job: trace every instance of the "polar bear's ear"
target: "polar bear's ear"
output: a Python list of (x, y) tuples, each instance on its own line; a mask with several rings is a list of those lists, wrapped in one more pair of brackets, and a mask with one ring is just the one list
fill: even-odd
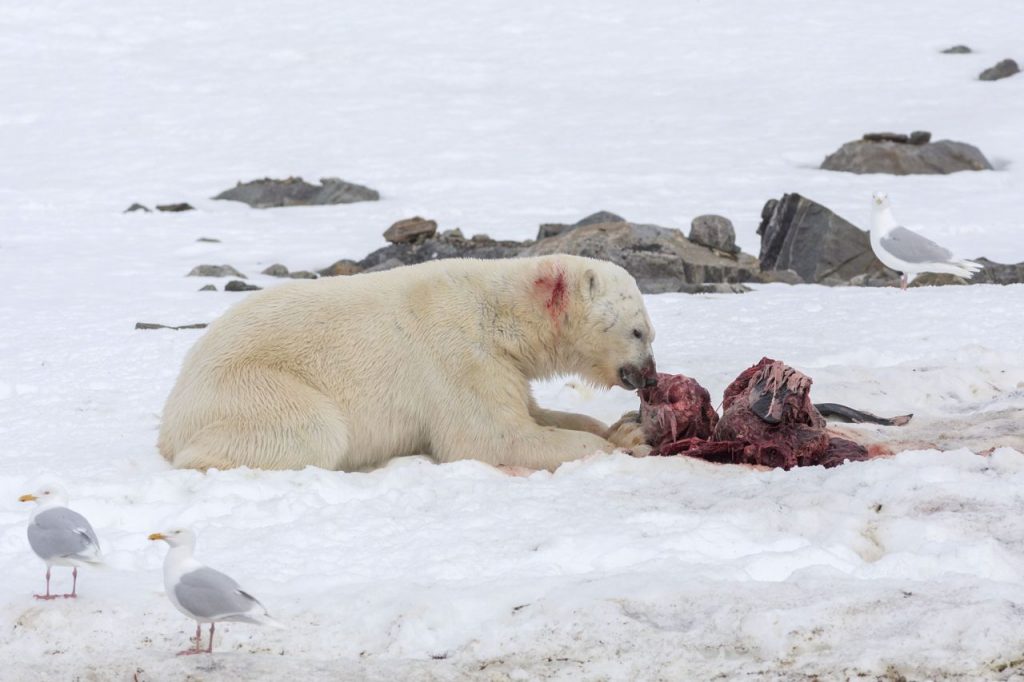
[(583, 275), (581, 286), (583, 298), (589, 302), (599, 297), (604, 291), (604, 284), (599, 275), (594, 269), (587, 269)]

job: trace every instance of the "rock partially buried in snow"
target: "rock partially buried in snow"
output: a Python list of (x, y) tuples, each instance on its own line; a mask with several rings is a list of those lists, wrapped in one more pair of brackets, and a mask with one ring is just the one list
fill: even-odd
[(437, 230), (437, 222), (416, 216), (393, 223), (383, 234), (384, 238), (389, 242), (396, 244), (416, 241), (433, 236)]
[(956, 45), (941, 51), (944, 54), (968, 54), (972, 52), (971, 48), (965, 45)]
[(267, 178), (244, 183), (238, 183), (236, 187), (218, 194), (214, 199), (239, 201), (256, 208), (264, 208), (309, 205), (330, 205), (379, 200), (380, 194), (373, 189), (336, 178), (322, 178), (320, 187), (307, 183), (300, 177), (291, 177), (284, 180), (278, 180)]
[(194, 210), (194, 207), (187, 203), (175, 203), (173, 204), (157, 205), (156, 210), (163, 212), (182, 212)]
[(238, 277), (246, 280), (246, 276), (238, 271), (230, 265), (217, 265), (203, 264), (195, 267), (189, 272), (187, 276), (213, 277)]
[(231, 280), (225, 285), (224, 290), (234, 292), (260, 290), (261, 287), (238, 280)]
[(993, 81), (1009, 77), (1020, 72), (1018, 64), (1012, 59), (1004, 59), (995, 65), (983, 71), (979, 76), (979, 80), (986, 81)]
[(946, 174), (969, 170), (973, 171), (991, 170), (992, 166), (979, 149), (969, 144), (947, 140), (929, 142), (931, 134), (924, 131), (916, 131), (909, 136), (892, 133), (869, 133), (860, 140), (845, 143), (840, 149), (826, 157), (821, 165), (822, 169), (860, 174), (883, 173), (899, 175), (918, 174)]
[(151, 209), (139, 203), (134, 203), (122, 212), (125, 213), (140, 211), (148, 213), (151, 212)]
[(289, 277), (289, 271), (287, 267), (282, 264), (276, 263), (269, 266), (262, 271), (261, 274), (276, 277)]
[(798, 194), (785, 194), (781, 200), (769, 199), (762, 212), (762, 221), (756, 233), (761, 236), (760, 267), (763, 271), (793, 271), (806, 282), (830, 284), (848, 283), (854, 277), (867, 273), (886, 276), (896, 283), (898, 275), (886, 268), (873, 253), (868, 234), (820, 204)]

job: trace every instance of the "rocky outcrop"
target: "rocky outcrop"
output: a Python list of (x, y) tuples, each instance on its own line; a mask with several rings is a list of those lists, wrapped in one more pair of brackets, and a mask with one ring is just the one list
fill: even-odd
[(602, 210), (588, 216), (573, 224), (549, 223), (540, 225), (537, 237), (538, 241), (548, 238), (564, 234), (578, 227), (595, 224), (607, 223), (626, 222), (624, 218), (608, 211)]
[(430, 237), (436, 233), (437, 225), (435, 221), (416, 216), (412, 218), (401, 220), (393, 224), (385, 231), (383, 236), (387, 241), (395, 244), (411, 242)]
[(215, 265), (203, 264), (195, 267), (189, 272), (187, 276), (215, 277), (223, 277), (232, 276), (244, 279), (247, 277), (229, 265)]
[(1020, 72), (1018, 64), (1012, 59), (1004, 59), (993, 66), (983, 71), (979, 76), (979, 80), (986, 81), (993, 81), (1009, 77)]
[(760, 267), (762, 271), (795, 271), (805, 282), (829, 284), (844, 284), (856, 276), (872, 273), (897, 281), (898, 275), (886, 268), (875, 256), (871, 248), (868, 234), (823, 206), (798, 194), (785, 194), (780, 200), (768, 200), (762, 212), (762, 221), (756, 232), (761, 236)]
[(577, 227), (563, 234), (538, 241), (522, 252), (524, 256), (564, 253), (612, 261), (629, 271), (636, 279), (642, 293), (654, 293), (696, 291), (709, 284), (735, 284), (760, 280), (756, 259), (747, 254), (725, 255), (709, 247), (692, 242), (677, 229), (623, 222), (605, 222)]
[(692, 220), (690, 232), (687, 238), (692, 242), (713, 248), (724, 253), (733, 254), (739, 253), (740, 249), (735, 245), (735, 228), (729, 219), (722, 216), (709, 214), (698, 216)]
[(380, 196), (378, 192), (369, 188), (335, 178), (322, 178), (319, 186), (307, 183), (299, 177), (293, 177), (283, 180), (276, 180), (268, 178), (238, 184), (233, 188), (216, 195), (213, 199), (239, 201), (256, 208), (310, 205), (330, 205), (379, 200)]
[(1012, 284), (1024, 283), (1024, 262), (1013, 264), (1004, 264), (995, 262), (983, 257), (974, 260), (983, 266), (982, 270), (976, 273), (969, 283), (974, 284), (979, 283)]
[(924, 131), (916, 131), (908, 135), (889, 133), (868, 133), (860, 140), (846, 143), (840, 149), (826, 157), (821, 165), (821, 169), (861, 174), (872, 173), (884, 173), (900, 175), (915, 174), (946, 174), (968, 170), (991, 170), (992, 166), (979, 149), (969, 144), (947, 140), (930, 142), (931, 133)]
[(394, 243), (373, 252), (357, 263), (358, 267), (367, 272), (392, 259), (406, 265), (432, 260), (461, 257), (487, 259), (507, 258), (518, 256), (529, 242), (499, 241), (479, 236), (469, 240), (451, 234), (425, 238), (412, 242)]

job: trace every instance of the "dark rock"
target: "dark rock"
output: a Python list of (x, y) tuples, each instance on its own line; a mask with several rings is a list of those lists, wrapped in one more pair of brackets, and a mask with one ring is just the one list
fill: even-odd
[(126, 209), (123, 213), (135, 212), (136, 211), (151, 212), (151, 209), (141, 204), (137, 203), (134, 203)]
[(735, 245), (735, 230), (730, 220), (721, 216), (709, 214), (698, 216), (692, 220), (688, 240), (731, 254), (738, 253), (740, 249)]
[(756, 259), (749, 255), (725, 256), (708, 247), (691, 242), (679, 230), (650, 225), (640, 225), (623, 222), (593, 224), (575, 228), (569, 232), (542, 240), (524, 250), (522, 255), (529, 256), (565, 253), (611, 261), (623, 267), (633, 275), (643, 293), (677, 292), (694, 288), (687, 285), (760, 281)]
[(440, 235), (442, 239), (454, 239), (461, 240), (465, 239), (464, 235), (460, 228), (455, 228), (449, 230), (443, 231)]
[(200, 329), (208, 327), (208, 323), (198, 323), (175, 326), (173, 326), (156, 323), (137, 322), (135, 325), (135, 330), (144, 330), (167, 329), (175, 330), (190, 329)]
[(187, 276), (218, 277), (234, 276), (245, 279), (245, 275), (239, 272), (230, 265), (211, 265), (206, 264), (197, 266), (190, 271)]
[(287, 276), (293, 279), (317, 279), (317, 274), (309, 271), (296, 271), (291, 273)]
[(230, 291), (234, 292), (241, 291), (247, 291), (260, 290), (261, 287), (237, 280), (231, 280), (224, 286), (224, 291)]
[(973, 259), (984, 267), (969, 281), (975, 283), (1014, 284), (1024, 283), (1024, 262), (1013, 264), (1004, 264), (995, 262), (983, 257)]
[(199, 237), (196, 241), (206, 243), (221, 243), (221, 239), (203, 237)]
[(430, 237), (436, 233), (437, 225), (435, 221), (425, 219), (417, 216), (412, 218), (402, 220), (395, 223), (386, 230), (383, 235), (386, 240), (395, 244), (411, 242)]
[(211, 284), (207, 284), (200, 288), (198, 291), (202, 292), (205, 291), (218, 291), (217, 287), (215, 285)]
[(968, 46), (964, 45), (956, 45), (941, 51), (942, 53), (947, 54), (968, 54), (972, 52), (972, 51)]
[(884, 272), (885, 268), (871, 250), (868, 234), (821, 205), (798, 194), (785, 194), (781, 200), (775, 202), (769, 216), (762, 221), (757, 231), (761, 236), (760, 265), (762, 271), (793, 270), (806, 282), (830, 284), (846, 283), (855, 276), (871, 272)]
[(979, 80), (986, 81), (993, 81), (1009, 77), (1021, 71), (1018, 65), (1013, 59), (1004, 59), (995, 65), (983, 71), (979, 76)]
[(263, 270), (261, 274), (277, 277), (289, 277), (289, 271), (287, 267), (282, 264), (272, 264)]
[(491, 259), (517, 257), (531, 242), (499, 241), (475, 241), (456, 238), (435, 237), (413, 242), (390, 244), (366, 256), (358, 265), (365, 269), (370, 269), (393, 258), (407, 265), (433, 260), (452, 258), (468, 258)]
[(537, 237), (538, 241), (551, 237), (558, 236), (579, 227), (595, 224), (612, 223), (625, 223), (625, 219), (618, 215), (607, 211), (602, 210), (587, 216), (573, 224), (548, 223), (540, 225)]
[(482, 234), (474, 234), (470, 239), (471, 242), (482, 243), (491, 243), (495, 241), (489, 235), (480, 233)]
[(863, 135), (862, 140), (873, 142), (885, 142), (885, 141), (905, 144), (909, 142), (909, 138), (908, 135), (888, 132), (883, 132), (879, 133), (867, 133)]
[(195, 210), (190, 204), (186, 203), (174, 203), (176, 204), (156, 205), (156, 210), (164, 212), (181, 212)]
[(931, 139), (931, 133), (928, 131), (912, 131), (909, 137), (909, 143), (913, 145), (924, 145), (929, 143)]
[(917, 275), (909, 285), (912, 287), (937, 286), (956, 285), (966, 285), (970, 283), (963, 278), (951, 274), (941, 273), (930, 273), (926, 272)]
[(369, 273), (385, 271), (401, 267), (405, 265), (401, 260), (392, 257), (364, 270), (363, 273)]
[(319, 271), (320, 276), (349, 276), (363, 271), (363, 267), (354, 261), (346, 259), (342, 259), (324, 269)]
[(821, 165), (822, 169), (862, 174), (869, 173), (884, 173), (900, 175), (915, 174), (945, 174), (968, 170), (992, 170), (991, 164), (977, 148), (968, 144), (946, 140), (923, 144), (906, 144), (889, 141), (858, 140), (844, 144), (841, 148), (827, 157)]
[(214, 199), (240, 201), (256, 208), (308, 205), (330, 205), (379, 200), (379, 193), (372, 189), (356, 184), (343, 181), (337, 178), (322, 178), (320, 186), (307, 183), (299, 177), (292, 177), (285, 180), (276, 180), (267, 178), (246, 183), (238, 183), (236, 187), (218, 194)]

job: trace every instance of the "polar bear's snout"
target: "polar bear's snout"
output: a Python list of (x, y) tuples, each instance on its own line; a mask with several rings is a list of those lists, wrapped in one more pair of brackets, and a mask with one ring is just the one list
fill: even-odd
[(645, 363), (641, 366), (630, 364), (624, 365), (619, 370), (619, 376), (623, 386), (629, 390), (636, 390), (641, 388), (653, 386), (657, 384), (657, 372), (655, 363), (653, 357), (649, 357)]

